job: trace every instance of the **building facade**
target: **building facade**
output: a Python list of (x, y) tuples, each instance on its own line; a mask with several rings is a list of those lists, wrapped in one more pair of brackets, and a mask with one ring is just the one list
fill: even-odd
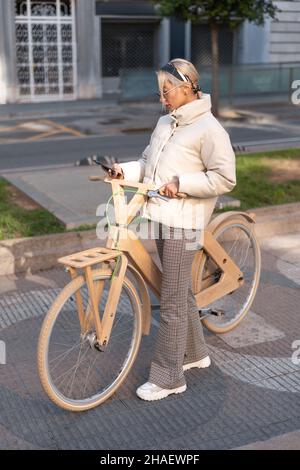
[[(80, 0), (0, 0), (0, 103), (27, 102), (58, 100), (98, 98), (111, 93), (120, 93), (120, 77), (123, 70), (156, 69), (174, 57), (185, 57), (199, 63), (209, 64), (209, 54), (206, 50), (209, 45), (209, 31), (204, 25), (202, 32), (189, 24), (172, 19), (159, 17), (152, 3), (148, 1)], [(221, 60), (232, 60), (231, 54), (226, 47), (227, 55), (221, 53)]]
[(0, 103), (77, 99), (101, 98), (105, 93), (118, 92), (120, 68), (145, 67), (157, 68), (169, 59), (170, 50), (169, 39), (170, 29), (169, 20), (159, 18), (150, 2), (135, 1), (125, 2), (86, 0), (0, 0)]
[[(120, 93), (120, 83), (126, 71), (136, 73), (140, 70), (155, 70), (172, 58), (183, 57), (193, 61), (198, 68), (211, 67), (210, 31), (208, 25), (194, 26), (187, 22), (181, 22), (171, 18), (161, 18), (150, 1), (134, 0), (0, 0), (0, 103), (29, 102), (42, 101), (99, 98), (112, 93)], [(298, 47), (300, 38), (300, 0), (276, 2), (283, 11), (279, 16), (279, 22), (267, 21), (265, 27), (257, 27), (246, 23), (235, 33), (226, 28), (221, 28), (219, 41), (221, 65), (296, 61), (300, 61), (300, 51)]]
[(277, 15), (277, 21), (273, 21), (267, 19), (264, 26), (257, 26), (249, 23), (245, 23), (239, 34), (237, 59), (239, 63), (243, 63), (247, 64), (256, 63), (283, 64), (300, 62), (300, 0), (293, 0), (291, 1), (278, 1), (274, 2), (281, 11)]

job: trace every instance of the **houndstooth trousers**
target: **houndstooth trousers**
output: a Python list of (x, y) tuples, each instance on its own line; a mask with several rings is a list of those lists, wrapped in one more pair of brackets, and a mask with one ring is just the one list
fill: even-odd
[[(162, 277), (160, 314), (160, 322), (156, 338), (153, 358), (151, 362), (149, 377), (148, 381), (161, 387), (171, 389), (181, 386), (186, 383), (183, 371), (183, 364), (198, 361), (208, 355), (208, 350), (204, 339), (203, 330), (191, 283), (191, 271), (193, 259), (197, 250), (195, 244), (191, 250), (191, 232), (196, 233), (195, 229), (185, 229), (169, 227), (159, 224), (159, 233), (156, 243), (163, 270)], [(164, 234), (165, 230), (169, 231), (169, 238), (165, 238)]]

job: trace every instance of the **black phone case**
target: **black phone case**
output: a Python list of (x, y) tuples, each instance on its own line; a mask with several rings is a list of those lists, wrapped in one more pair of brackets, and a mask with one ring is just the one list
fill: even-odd
[(102, 163), (100, 163), (100, 165), (104, 170), (108, 172), (108, 170), (112, 169), (111, 168), (111, 167)]

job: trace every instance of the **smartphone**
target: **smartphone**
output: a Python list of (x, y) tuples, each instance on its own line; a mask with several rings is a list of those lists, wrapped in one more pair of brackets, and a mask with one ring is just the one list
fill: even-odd
[(103, 169), (108, 172), (108, 170), (111, 170), (111, 167), (110, 166), (103, 163), (100, 163), (100, 165), (102, 168)]
[(97, 156), (96, 155), (93, 159), (93, 160), (96, 164), (101, 166), (103, 170), (105, 170), (108, 174), (109, 170), (111, 170), (111, 174), (109, 176), (113, 177), (118, 175), (116, 174), (118, 174), (116, 170), (112, 169), (112, 168), (109, 164), (105, 163), (102, 160), (101, 162)]

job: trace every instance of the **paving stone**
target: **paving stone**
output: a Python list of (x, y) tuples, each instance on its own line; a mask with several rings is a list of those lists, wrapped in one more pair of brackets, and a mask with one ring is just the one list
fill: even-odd
[[(247, 325), (244, 320), (229, 341), (224, 335), (215, 335), (204, 331), (212, 360), (212, 366), (205, 370), (191, 370), (186, 373), (188, 388), (184, 394), (169, 397), (159, 402), (144, 402), (135, 396), (136, 387), (147, 379), (157, 327), (153, 325), (149, 336), (143, 338), (137, 360), (126, 381), (113, 397), (102, 405), (85, 413), (72, 413), (61, 409), (48, 400), (39, 382), (36, 366), (36, 351), (38, 337), (43, 318), (52, 302), (69, 277), (57, 270), (45, 271), (37, 274), (35, 278), (23, 276), (7, 279), (0, 287), (0, 339), (5, 341), (7, 350), (7, 364), (1, 367), (0, 402), (0, 417), (1, 449), (147, 449), (151, 450), (166, 449), (224, 449), (235, 448), (297, 430), (300, 425), (300, 366), (291, 362), (293, 340), (300, 339), (299, 310), (299, 285), (287, 277), (285, 282), (283, 273), (278, 271), (279, 252), (271, 247), (263, 251), (263, 268), (271, 274), (262, 278), (261, 285), (253, 306), (254, 314)], [(249, 322), (257, 329), (254, 335)], [(154, 312), (157, 320), (159, 312)]]

